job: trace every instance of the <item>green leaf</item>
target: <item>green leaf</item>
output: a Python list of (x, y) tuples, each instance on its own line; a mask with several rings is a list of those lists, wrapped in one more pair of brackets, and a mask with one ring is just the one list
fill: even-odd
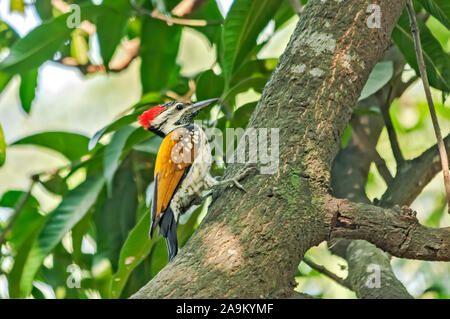
[(2, 72), (0, 72), (0, 93), (4, 90), (12, 78), (13, 76), (10, 74)]
[(31, 250), (28, 258), (25, 264), (21, 281), (21, 295), (24, 299), (30, 293), (32, 286), (32, 282), (36, 274), (45, 258), (61, 240), (65, 234), (69, 231), (80, 221), (95, 202), (104, 184), (103, 176), (99, 175), (94, 175), (87, 178), (86, 181), (66, 195), (58, 207), (50, 213)]
[(450, 2), (447, 0), (418, 0), (423, 7), (428, 12), (441, 22), (446, 28), (450, 30)]
[(386, 84), (389, 82), (393, 75), (393, 61), (386, 61), (384, 62), (380, 62), (376, 64), (371, 73), (361, 93), (359, 100), (362, 100), (377, 92), (379, 90)]
[(0, 167), (3, 166), (4, 163), (6, 159), (6, 148), (7, 146), (4, 137), (2, 126), (0, 124)]
[(105, 257), (109, 259), (115, 270), (117, 270), (120, 252), (121, 248), (127, 237), (130, 230), (135, 226), (138, 204), (136, 183), (134, 177), (132, 164), (128, 157), (117, 171), (112, 187), (112, 196), (104, 201), (100, 208), (95, 215), (95, 220), (97, 232), (97, 255), (101, 257)]
[[(25, 72), (38, 67), (47, 60), (50, 60), (60, 47), (69, 39), (72, 29), (68, 27), (67, 20), (74, 13), (70, 12), (61, 15), (53, 19), (46, 21), (31, 31), (24, 37), (15, 42), (11, 48), (9, 55), (0, 63), (0, 70), (12, 74)], [(80, 6), (81, 21), (88, 19), (89, 20), (97, 16), (101, 11), (100, 7), (89, 3)]]
[(0, 20), (0, 50), (7, 49), (15, 42), (20, 38), (19, 36), (14, 29), (9, 26), (6, 22)]
[(194, 12), (190, 18), (194, 19), (198, 19), (217, 22), (217, 25), (210, 25), (203, 27), (193, 27), (198, 31), (204, 34), (208, 39), (211, 45), (215, 44), (220, 46), (221, 34), (221, 25), (218, 23), (223, 22), (223, 17), (219, 9), (216, 1), (207, 1), (204, 5), (196, 10)]
[(114, 177), (116, 171), (119, 166), (119, 161), (128, 138), (137, 128), (130, 126), (125, 126), (116, 131), (112, 138), (110, 142), (105, 148), (104, 157), (103, 159), (104, 175), (107, 187), (108, 194), (109, 198), (112, 194), (112, 184)]
[(34, 100), (36, 91), (38, 74), (38, 69), (32, 69), (20, 75), (21, 79), (20, 87), (19, 92), (22, 108), (28, 115), (31, 110), (32, 101)]
[(261, 31), (265, 28), (280, 6), (283, 1), (263, 0), (258, 1), (248, 0), (235, 0), (225, 20), (223, 32), (223, 68), (226, 80), (229, 81), (231, 75), (244, 61), (252, 50), (256, 43), (257, 38)]
[(64, 14), (50, 21), (44, 23), (34, 29), (24, 37), (15, 42), (11, 49), (10, 53), (0, 64), (0, 70), (10, 73), (21, 73), (38, 67), (47, 60), (52, 58), (61, 45), (67, 40), (72, 30), (66, 26), (66, 20), (69, 14)]
[(151, 92), (159, 92), (164, 90), (177, 83), (179, 67), (176, 63), (181, 35), (181, 27), (175, 25), (169, 26), (165, 22), (155, 19), (146, 18), (143, 24), (141, 34), (141, 38), (140, 55), (142, 60), (141, 65), (141, 82), (144, 93)]
[(35, 2), (35, 6), (36, 10), (40, 17), (43, 21), (46, 21), (52, 18), (53, 16), (53, 7), (51, 3), (51, 0), (40, 0)]
[[(6, 237), (9, 243), (17, 250), (19, 250), (21, 246), (28, 236), (34, 231), (44, 218), (44, 216), (39, 213), (39, 202), (31, 194), (30, 196), (24, 205), (13, 226)], [(18, 204), (22, 201), (23, 197), (27, 196), (25, 192), (12, 190), (5, 193), (0, 200), (0, 206), (3, 207), (16, 208)]]
[(197, 80), (196, 93), (197, 100), (201, 101), (209, 99), (216, 98), (222, 95), (225, 85), (223, 77), (215, 74), (211, 69), (202, 73)]
[[(423, 50), (423, 55), (427, 70), (427, 73), (430, 85), (438, 89), (446, 92), (450, 92), (450, 56), (442, 48), (440, 44), (432, 34), (426, 25), (419, 19), (417, 19), (420, 31), (421, 42)], [(411, 32), (408, 14), (404, 11), (392, 33), (392, 38), (404, 56), (409, 65), (416, 71), (416, 74), (420, 75), (417, 62), (414, 45), (414, 40)]]
[(105, 10), (105, 12), (98, 17), (97, 22), (97, 31), (101, 55), (104, 63), (105, 67), (108, 68), (110, 62), (118, 45), (119, 45), (121, 40), (124, 35), (126, 24), (127, 26), (128, 17), (122, 13), (114, 10)]
[(162, 138), (158, 136), (154, 136), (138, 144), (134, 145), (133, 149), (140, 152), (144, 152), (156, 155), (159, 149), (160, 145), (162, 141)]
[(78, 160), (84, 155), (88, 153), (88, 144), (89, 140), (86, 136), (78, 134), (67, 132), (45, 132), (29, 136), (18, 140), (10, 145), (35, 145), (45, 147), (56, 151), (60, 153), (64, 156), (71, 161)]
[(245, 78), (235, 85), (224, 94), (222, 100), (232, 104), (237, 94), (247, 91), (253, 88), (256, 92), (261, 92), (268, 80), (268, 77), (256, 76), (258, 77), (255, 77)]
[(158, 236), (154, 236), (151, 240), (149, 236), (150, 222), (150, 211), (148, 208), (146, 212), (141, 218), (138, 223), (129, 234), (121, 250), (119, 260), (117, 272), (113, 276), (111, 280), (110, 298), (118, 298), (120, 295), (131, 273), (148, 255), (152, 247), (158, 241)]

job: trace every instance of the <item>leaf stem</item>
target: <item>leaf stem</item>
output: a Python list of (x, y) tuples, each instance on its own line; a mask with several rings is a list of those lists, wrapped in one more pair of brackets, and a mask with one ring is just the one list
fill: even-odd
[(420, 40), (420, 33), (417, 22), (413, 5), (411, 0), (407, 0), (407, 8), (410, 19), (411, 29), (413, 35), (418, 65), (424, 88), (427, 101), (436, 137), (441, 160), (442, 169), (444, 177), (444, 182), (448, 205), (448, 211), (450, 214), (450, 187), (449, 164), (446, 150), (441, 133), (432, 97), (427, 75), (425, 61), (424, 63), (422, 48)]

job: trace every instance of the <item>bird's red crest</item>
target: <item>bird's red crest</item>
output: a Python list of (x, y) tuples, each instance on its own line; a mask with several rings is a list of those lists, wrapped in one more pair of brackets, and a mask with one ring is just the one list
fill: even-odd
[(165, 110), (166, 110), (166, 108), (160, 105), (158, 105), (146, 111), (141, 115), (138, 118), (140, 124), (146, 129), (148, 129), (150, 126), (151, 121), (162, 112)]

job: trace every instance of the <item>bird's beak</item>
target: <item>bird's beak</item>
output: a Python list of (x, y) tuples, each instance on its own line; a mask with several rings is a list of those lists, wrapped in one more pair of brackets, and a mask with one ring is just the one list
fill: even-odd
[(219, 101), (218, 97), (213, 99), (210, 99), (198, 102), (193, 105), (193, 109), (196, 111), (199, 111), (205, 107), (206, 107), (214, 103)]

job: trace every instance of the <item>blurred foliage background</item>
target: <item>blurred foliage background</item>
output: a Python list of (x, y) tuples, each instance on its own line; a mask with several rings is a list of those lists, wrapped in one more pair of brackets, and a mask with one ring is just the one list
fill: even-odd
[[(262, 0), (209, 0), (191, 12), (182, 5), (193, 1), (161, 0), (97, 0), (93, 1), (29, 0), (0, 0), (0, 167), (0, 298), (127, 298), (163, 269), (168, 259), (163, 237), (148, 238), (154, 160), (160, 142), (159, 138), (137, 126), (136, 117), (144, 110), (172, 99), (194, 100), (221, 97), (222, 104), (203, 111), (199, 117), (206, 127), (244, 127), (299, 18), (288, 1)], [(414, 3), (418, 14), (427, 15), (421, 29), (429, 76), (443, 135), (450, 134), (450, 104), (446, 96), (450, 89), (450, 7), (445, 0), (419, 0)], [(391, 115), (405, 158), (413, 158), (436, 143), (421, 82), (417, 81), (391, 106)], [(393, 258), (394, 272), (413, 296), (420, 298), (450, 298), (450, 266), (445, 263), (416, 261)], [(425, 189), (412, 205), (423, 224), (435, 227), (450, 226), (450, 216), (444, 213), (446, 209), (441, 173)], [(297, 290), (325, 298), (354, 298), (355, 294), (301, 262), (296, 279), (300, 283)], [(408, 36), (409, 23), (405, 14), (397, 26), (394, 41), (408, 62), (402, 75), (406, 79), (413, 77), (416, 67), (412, 38)], [(307, 257), (342, 277), (346, 277), (346, 262), (330, 253), (325, 243), (308, 251)], [(392, 78), (392, 64), (379, 62), (364, 90), (362, 98), (375, 93)], [(187, 241), (207, 211), (206, 203), (181, 218), (179, 232), (181, 246)], [(379, 198), (387, 187), (373, 166), (365, 189), (370, 199)], [(396, 168), (387, 133), (383, 131), (377, 147), (392, 173)], [(79, 5), (82, 23), (72, 28), (66, 21), (76, 22), (70, 4)], [(222, 174), (224, 165), (218, 157), (213, 169), (216, 175)], [(370, 116), (381, 116), (379, 110), (373, 110)]]

